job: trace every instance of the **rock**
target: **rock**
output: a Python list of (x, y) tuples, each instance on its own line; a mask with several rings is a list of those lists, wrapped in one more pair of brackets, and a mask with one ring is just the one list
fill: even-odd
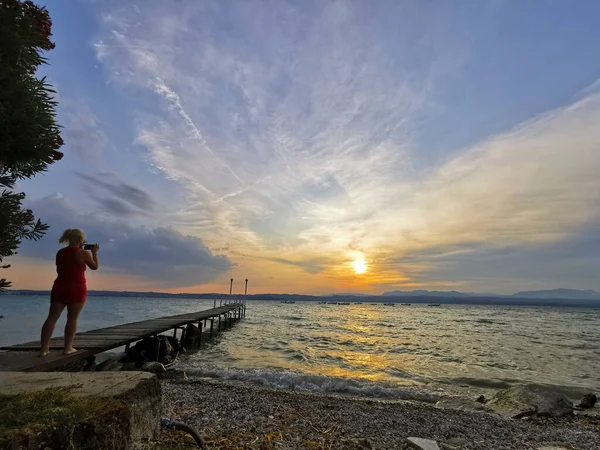
[(468, 445), (470, 441), (468, 439), (460, 437), (456, 437), (448, 440), (440, 444), (441, 446), (444, 450), (459, 450), (463, 448)]
[(192, 324), (188, 324), (186, 328), (186, 333), (184, 345), (185, 349), (190, 349), (196, 346), (201, 333), (200, 328)]
[(484, 395), (479, 395), (481, 396), (477, 397), (476, 402), (481, 403), (486, 403), (486, 399)]
[(108, 359), (96, 365), (96, 371), (118, 371), (122, 369), (123, 365), (116, 360), (114, 359)]
[(592, 408), (594, 407), (597, 401), (597, 397), (594, 393), (591, 393), (584, 395), (581, 400), (576, 406), (579, 408), (586, 408), (584, 409)]
[(437, 441), (415, 437), (410, 437), (406, 439), (408, 443), (412, 448), (420, 450), (441, 450), (436, 442)]
[(176, 339), (170, 338), (161, 334), (160, 336), (148, 338), (138, 342), (126, 352), (126, 354), (118, 361), (123, 364), (130, 362), (135, 363), (135, 366), (139, 368), (147, 362), (160, 362), (164, 364), (168, 364), (176, 357), (177, 353), (172, 345), (177, 343)]
[(136, 369), (135, 363), (131, 362), (125, 362), (127, 363), (122, 363), (121, 371), (135, 371)]
[(156, 374), (159, 378), (163, 378), (167, 371), (163, 364), (162, 364), (158, 362), (148, 362), (144, 364), (143, 364), (140, 370)]
[(487, 406), (483, 404), (466, 398), (458, 397), (446, 397), (437, 402), (435, 406), (439, 408), (460, 410), (465, 411), (492, 411)]
[(487, 406), (500, 414), (514, 418), (521, 418), (525, 416), (552, 416), (556, 417), (568, 415), (573, 413), (573, 406), (570, 400), (565, 396), (557, 392), (548, 386), (532, 384), (513, 387), (499, 392), (491, 399), (487, 402)]
[(179, 340), (174, 337), (170, 336), (167, 337), (167, 338), (172, 348), (172, 351), (170, 357), (174, 359), (175, 358), (179, 355), (185, 354), (186, 353), (185, 348), (180, 346)]

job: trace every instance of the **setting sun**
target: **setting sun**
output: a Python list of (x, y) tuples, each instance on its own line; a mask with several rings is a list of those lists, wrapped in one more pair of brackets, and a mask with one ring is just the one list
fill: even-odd
[(360, 260), (356, 260), (352, 263), (355, 273), (360, 274), (362, 274), (366, 272), (366, 264), (364, 260), (362, 259), (358, 259)]

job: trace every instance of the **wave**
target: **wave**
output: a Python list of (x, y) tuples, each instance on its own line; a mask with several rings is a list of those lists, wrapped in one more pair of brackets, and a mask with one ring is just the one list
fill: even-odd
[(496, 389), (505, 389), (510, 387), (514, 384), (519, 383), (519, 381), (514, 379), (501, 380), (495, 379), (485, 379), (465, 377), (459, 377), (457, 378), (438, 379), (437, 381), (444, 383), (460, 385), (464, 385), (481, 388)]
[(190, 378), (208, 378), (248, 382), (276, 389), (285, 389), (324, 393), (331, 393), (390, 400), (410, 400), (431, 403), (439, 401), (442, 395), (419, 388), (411, 387), (398, 387), (385, 382), (374, 382), (366, 380), (351, 378), (333, 377), (317, 374), (309, 374), (301, 372), (272, 369), (245, 369), (209, 367), (189, 369), (187, 373)]

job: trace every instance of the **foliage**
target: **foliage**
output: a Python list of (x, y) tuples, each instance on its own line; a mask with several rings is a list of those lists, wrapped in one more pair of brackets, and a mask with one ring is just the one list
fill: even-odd
[[(56, 103), (53, 99), (55, 92), (44, 78), (37, 78), (35, 74), (39, 66), (48, 63), (42, 53), (54, 48), (55, 44), (50, 40), (52, 23), (46, 9), (38, 7), (32, 1), (10, 0), (0, 0), (0, 87), (0, 173), (0, 264), (4, 258), (14, 255), (22, 239), (39, 240), (49, 227), (35, 219), (31, 210), (23, 209), (22, 204), (25, 194), (12, 192), (18, 180), (30, 178), (37, 173), (45, 171), (49, 165), (63, 157), (59, 149), (63, 144), (55, 118)], [(10, 286), (10, 282), (0, 278), (0, 291)], [(8, 266), (0, 265), (1, 269)]]

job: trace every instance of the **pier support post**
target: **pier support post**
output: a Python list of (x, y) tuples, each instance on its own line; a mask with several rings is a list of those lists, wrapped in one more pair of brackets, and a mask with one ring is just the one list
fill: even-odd
[(202, 339), (203, 323), (204, 322), (200, 321), (198, 322), (199, 334), (197, 342), (197, 347), (200, 347), (202, 343)]
[(182, 328), (182, 334), (180, 342), (180, 347), (183, 348), (184, 348), (185, 344), (186, 330), (185, 328)]
[(213, 328), (214, 322), (214, 318), (211, 318), (210, 321), (210, 339), (212, 339), (213, 335)]

